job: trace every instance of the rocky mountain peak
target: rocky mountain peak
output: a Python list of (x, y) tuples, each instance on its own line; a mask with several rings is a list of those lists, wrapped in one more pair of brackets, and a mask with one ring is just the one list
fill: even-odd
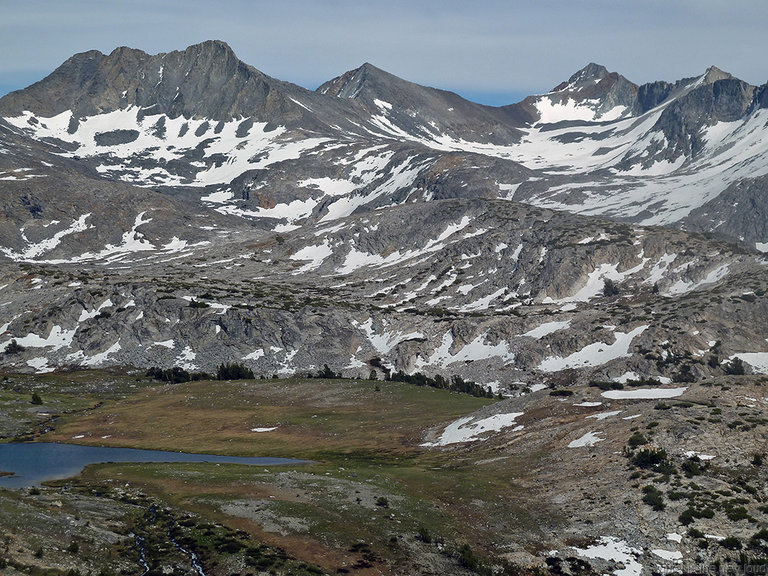
[(221, 40), (208, 40), (192, 45), (179, 52), (186, 54), (192, 54), (209, 53), (223, 55), (227, 57), (236, 57), (236, 56), (232, 48), (225, 42)]
[[(520, 108), (527, 110), (533, 120), (546, 123), (563, 120), (576, 120), (605, 121), (632, 114), (636, 107), (638, 86), (616, 72), (609, 72), (604, 66), (594, 63), (590, 63), (546, 94), (530, 97), (522, 102)], [(552, 106), (561, 106), (566, 109), (574, 105), (582, 110), (575, 113), (578, 118), (565, 116), (559, 113), (550, 114)]]
[(579, 90), (593, 86), (609, 75), (610, 73), (604, 66), (594, 63), (590, 63), (569, 77), (567, 82), (562, 83), (553, 89), (553, 92), (568, 90)]
[(15, 116), (27, 109), (42, 117), (50, 117), (71, 109), (75, 119), (132, 107), (139, 107), (144, 115), (164, 114), (169, 117), (202, 118), (225, 121), (237, 117), (268, 117), (267, 108), (279, 114), (290, 108), (278, 94), (300, 89), (275, 80), (239, 60), (229, 45), (219, 40), (209, 40), (179, 51), (150, 55), (140, 50), (120, 46), (106, 56), (97, 50), (74, 55), (50, 75), (33, 86), (0, 99), (0, 112), (5, 116)]
[(713, 83), (720, 80), (729, 79), (735, 79), (731, 74), (720, 69), (715, 66), (710, 66), (706, 71), (700, 79), (701, 84), (708, 84)]
[(367, 62), (357, 68), (349, 71), (321, 85), (317, 90), (319, 93), (340, 98), (345, 98), (354, 99), (359, 98), (364, 89), (373, 85), (370, 89), (374, 91), (379, 87), (398, 79), (390, 74)]

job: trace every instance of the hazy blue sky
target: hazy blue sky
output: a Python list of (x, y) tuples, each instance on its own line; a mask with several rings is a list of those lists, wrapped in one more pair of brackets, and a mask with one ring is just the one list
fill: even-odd
[(768, 60), (763, 49), (768, 25), (768, 0), (418, 0), (277, 0), (128, 0), (0, 0), (0, 94), (25, 86), (43, 77), (74, 53), (96, 48), (106, 53), (123, 44), (153, 53), (176, 50), (207, 39), (221, 39), (230, 44), (241, 59), (271, 76), (311, 88), (367, 61), (409, 81), (455, 91), (470, 99), (492, 104), (512, 103), (531, 93), (546, 92), (590, 61), (598, 62), (638, 83), (695, 76), (713, 64), (753, 84), (768, 83)]

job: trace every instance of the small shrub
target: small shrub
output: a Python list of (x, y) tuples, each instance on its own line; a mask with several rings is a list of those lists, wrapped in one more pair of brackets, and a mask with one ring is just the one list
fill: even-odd
[(624, 389), (624, 384), (619, 382), (615, 382), (595, 381), (594, 380), (589, 382), (589, 386), (598, 388), (603, 391), (614, 390), (619, 390)]
[(151, 379), (172, 383), (170, 384), (189, 382), (191, 379), (189, 372), (179, 367), (174, 367), (170, 369), (162, 369), (158, 367), (152, 367), (147, 370), (146, 376)]
[(693, 522), (694, 518), (694, 511), (692, 508), (688, 508), (679, 515), (678, 519), (681, 524), (685, 526), (689, 525)]
[(14, 338), (5, 348), (5, 354), (9, 355), (18, 353), (22, 352), (27, 349), (18, 343)]
[(218, 366), (217, 369), (216, 380), (232, 380), (255, 379), (253, 371), (242, 364), (238, 363), (225, 363)]
[(637, 431), (628, 439), (628, 446), (631, 448), (636, 448), (644, 445), (648, 443), (647, 439), (641, 432)]
[(37, 392), (33, 392), (32, 396), (31, 397), (31, 403), (34, 405), (42, 405), (43, 401), (41, 397)]
[(673, 374), (672, 379), (674, 382), (681, 383), (690, 383), (695, 382), (695, 377), (691, 370), (690, 364), (684, 364), (680, 366), (678, 371)]
[(738, 538), (733, 536), (729, 536), (719, 542), (720, 546), (730, 550), (739, 550), (742, 548), (742, 544)]
[(666, 450), (653, 448), (652, 447), (640, 450), (631, 457), (631, 462), (640, 468), (647, 469), (664, 474), (669, 474), (674, 473), (675, 469), (669, 460)]
[(618, 287), (613, 280), (607, 278), (604, 280), (603, 293), (604, 297), (610, 297), (618, 295), (620, 291)]
[(686, 510), (681, 513), (678, 519), (679, 519), (680, 523), (686, 526), (690, 525), (694, 519), (699, 518), (705, 518), (710, 519), (714, 517), (714, 511), (710, 508), (706, 508), (699, 510), (689, 506)]
[(433, 539), (431, 533), (429, 529), (423, 526), (422, 526), (417, 530), (416, 538), (422, 542), (427, 544), (431, 543)]
[(756, 546), (761, 544), (759, 542), (768, 543), (768, 529), (763, 528), (752, 536), (750, 540), (751, 544)]
[(714, 517), (714, 511), (710, 508), (708, 507), (701, 510), (696, 511), (697, 517), (710, 519)]
[(748, 511), (745, 507), (741, 506), (735, 507), (728, 507), (726, 510), (726, 515), (730, 521), (737, 521), (750, 518)]
[(477, 571), (479, 565), (479, 561), (469, 544), (463, 544), (459, 549), (459, 564), (463, 567), (471, 571)]
[(317, 378), (328, 379), (342, 379), (342, 372), (337, 373), (333, 372), (333, 370), (329, 368), (328, 364), (324, 364), (323, 369), (317, 373)]
[(555, 397), (568, 397), (573, 395), (573, 391), (568, 389), (556, 389), (558, 390), (553, 390), (549, 392), (549, 395)]
[(735, 357), (732, 361), (723, 365), (723, 368), (726, 374), (733, 375), (745, 375), (745, 368), (743, 362), (739, 357)]
[(690, 458), (683, 462), (681, 468), (686, 477), (690, 478), (697, 475), (701, 475), (701, 470), (699, 458), (695, 457)]
[(642, 488), (644, 494), (642, 501), (652, 507), (653, 510), (660, 511), (664, 510), (666, 507), (663, 501), (663, 494), (655, 487), (651, 485), (648, 485)]

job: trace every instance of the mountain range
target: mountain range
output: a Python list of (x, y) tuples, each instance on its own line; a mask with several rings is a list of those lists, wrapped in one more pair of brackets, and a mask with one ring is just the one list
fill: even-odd
[(240, 61), (224, 42), (211, 41), (157, 56), (129, 48), (76, 54), (40, 82), (0, 98), (0, 256), (5, 262), (0, 279), (0, 349), (7, 350), (14, 339), (25, 350), (1, 356), (6, 369), (42, 371), (75, 366), (134, 365), (211, 371), (221, 362), (241, 361), (263, 375), (313, 372), (326, 364), (344, 374), (367, 374), (370, 370), (460, 374), (497, 390), (530, 385), (575, 368), (582, 378), (677, 377), (682, 366), (697, 378), (717, 372), (737, 354), (756, 371), (768, 370), (764, 251), (768, 251), (764, 191), (768, 167), (768, 85), (754, 87), (714, 67), (697, 77), (640, 85), (591, 63), (549, 92), (503, 107), (482, 106), (452, 93), (408, 82), (366, 63), (311, 91), (270, 77)]
[(270, 77), (240, 61), (224, 42), (212, 41), (156, 56), (130, 48), (76, 54), (40, 82), (0, 99), (0, 438), (231, 454), (289, 456), (303, 460), (280, 470), (209, 464), (101, 464), (55, 486), (0, 491), (0, 568), (13, 575), (30, 573), (301, 574), (473, 574), (577, 576), (760, 572), (768, 561), (765, 384), (768, 372), (767, 85), (752, 86), (714, 67), (688, 79), (640, 85), (592, 63), (548, 91), (502, 107), (483, 106), (442, 90), (410, 83), (367, 63), (309, 90)]

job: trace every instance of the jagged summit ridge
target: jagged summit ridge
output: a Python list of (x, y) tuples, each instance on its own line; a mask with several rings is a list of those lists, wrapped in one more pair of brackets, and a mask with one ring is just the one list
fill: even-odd
[(0, 100), (0, 110), (4, 116), (30, 110), (41, 116), (52, 117), (70, 109), (75, 117), (84, 117), (137, 106), (149, 115), (165, 114), (169, 117), (201, 118), (224, 121), (239, 117), (274, 118), (297, 106), (289, 101), (284, 93), (303, 90), (269, 77), (238, 59), (233, 50), (224, 41), (212, 40), (191, 46), (184, 50), (150, 55), (138, 49), (118, 47), (107, 56), (96, 50), (74, 55), (46, 78), (25, 90), (10, 94)]

